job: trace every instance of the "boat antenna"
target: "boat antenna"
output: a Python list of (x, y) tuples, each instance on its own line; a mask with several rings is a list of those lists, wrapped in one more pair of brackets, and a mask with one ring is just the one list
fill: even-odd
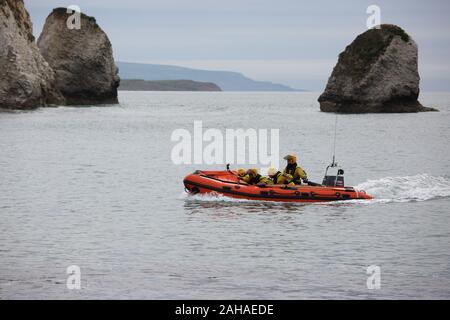
[(331, 167), (333, 167), (337, 166), (337, 163), (335, 161), (336, 145), (337, 128), (338, 116), (337, 112), (336, 114), (335, 119), (335, 126), (334, 139), (333, 154), (333, 158), (332, 162)]

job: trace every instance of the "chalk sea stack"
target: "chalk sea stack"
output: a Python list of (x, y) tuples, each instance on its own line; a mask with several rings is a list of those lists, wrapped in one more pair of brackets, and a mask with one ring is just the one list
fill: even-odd
[(33, 109), (54, 104), (64, 104), (64, 99), (55, 85), (55, 74), (49, 65), (42, 56), (38, 49), (33, 37), (31, 20), (22, 0), (0, 0), (0, 108), (7, 109)]
[(72, 14), (68, 14), (66, 8), (56, 8), (47, 18), (42, 32), (38, 40), (39, 49), (44, 57), (56, 73), (56, 81), (58, 88), (64, 96), (68, 105), (113, 104), (118, 103), (117, 90), (120, 81), (117, 68), (114, 61), (111, 44), (106, 34), (97, 24), (94, 18), (81, 13), (81, 29), (69, 29), (66, 23)]
[(329, 79), (325, 90), (319, 98), (321, 111), (327, 112), (350, 113), (396, 113), (430, 111), (436, 111), (435, 109), (422, 106), (418, 100), (419, 93), (418, 50), (417, 44), (404, 30), (397, 26), (385, 24), (376, 29), (371, 29), (358, 36), (340, 55), (337, 63)]

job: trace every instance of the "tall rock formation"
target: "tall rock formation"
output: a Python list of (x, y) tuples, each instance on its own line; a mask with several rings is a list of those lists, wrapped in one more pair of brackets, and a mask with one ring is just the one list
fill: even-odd
[(382, 113), (432, 111), (436, 110), (421, 105), (418, 100), (419, 93), (418, 50), (416, 43), (403, 29), (394, 25), (381, 25), (381, 29), (371, 29), (358, 36), (340, 55), (337, 63), (328, 81), (325, 91), (318, 99), (321, 111), (328, 112), (351, 113)]
[(118, 103), (117, 90), (120, 81), (117, 68), (114, 62), (111, 43), (106, 35), (96, 22), (95, 18), (81, 14), (81, 29), (68, 29), (67, 22), (70, 16), (65, 8), (57, 8), (48, 16), (43, 30), (37, 42), (42, 54), (56, 73), (57, 84), (58, 88), (66, 98), (67, 104), (74, 105), (103, 104)]
[(29, 15), (24, 6), (23, 0), (0, 0), (0, 108), (7, 109), (32, 109), (51, 104), (64, 104), (64, 99), (59, 91), (55, 88), (55, 76), (53, 71), (49, 65), (41, 55), (37, 47), (32, 34), (32, 25)]

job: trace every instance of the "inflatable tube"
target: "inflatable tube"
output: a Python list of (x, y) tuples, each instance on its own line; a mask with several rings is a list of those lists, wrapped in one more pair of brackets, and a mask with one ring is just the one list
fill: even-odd
[(319, 186), (297, 185), (292, 187), (284, 185), (271, 185), (263, 186), (249, 185), (238, 178), (236, 171), (197, 171), (186, 176), (183, 182), (188, 193), (195, 194), (220, 194), (224, 196), (241, 199), (286, 202), (319, 202), (364, 199), (373, 199), (370, 195), (366, 194), (364, 190), (358, 190), (352, 187), (335, 187)]

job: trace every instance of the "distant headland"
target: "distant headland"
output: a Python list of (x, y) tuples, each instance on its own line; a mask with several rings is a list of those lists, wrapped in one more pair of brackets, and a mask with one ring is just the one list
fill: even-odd
[(222, 91), (220, 87), (213, 83), (209, 82), (201, 82), (189, 80), (156, 80), (152, 81), (139, 79), (122, 79), (120, 85), (119, 90), (128, 91), (217, 91)]
[(257, 81), (249, 78), (238, 72), (224, 71), (218, 71), (195, 69), (170, 65), (150, 64), (123, 62), (115, 62), (119, 68), (120, 79), (139, 79), (151, 81), (172, 80), (188, 79), (193, 81), (214, 83), (223, 91), (271, 91), (286, 92), (305, 91), (294, 89), (288, 86), (266, 81)]

